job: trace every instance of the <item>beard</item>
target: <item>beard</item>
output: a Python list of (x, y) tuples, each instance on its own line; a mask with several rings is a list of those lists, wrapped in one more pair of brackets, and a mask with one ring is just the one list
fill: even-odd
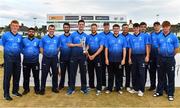
[(92, 31), (92, 34), (96, 34), (96, 31)]
[(31, 38), (35, 36), (31, 34), (32, 35), (29, 35), (27, 36)]

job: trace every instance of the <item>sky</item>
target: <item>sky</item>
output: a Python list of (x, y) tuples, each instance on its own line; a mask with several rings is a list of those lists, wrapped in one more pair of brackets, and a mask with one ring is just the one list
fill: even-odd
[[(116, 14), (125, 15), (127, 16), (127, 20), (131, 19), (134, 23), (137, 22), (145, 21), (150, 26), (152, 25), (154, 21), (158, 21), (157, 20), (161, 22), (165, 20), (169, 20), (172, 24), (175, 24), (180, 23), (180, 0), (0, 0), (0, 26), (8, 25), (9, 24), (11, 20), (16, 19), (18, 20), (25, 25), (30, 26), (34, 26), (34, 19), (32, 18), (37, 18), (36, 20), (36, 24), (37, 26), (46, 25), (47, 15), (48, 14), (64, 14), (62, 13), (69, 14)], [(156, 16), (158, 13), (159, 17)]]

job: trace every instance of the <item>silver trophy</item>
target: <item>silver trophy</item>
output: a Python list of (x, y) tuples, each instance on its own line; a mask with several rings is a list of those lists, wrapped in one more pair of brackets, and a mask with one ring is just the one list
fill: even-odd
[(87, 52), (86, 43), (86, 37), (84, 37), (81, 39), (81, 43), (83, 48), (83, 53), (86, 53)]

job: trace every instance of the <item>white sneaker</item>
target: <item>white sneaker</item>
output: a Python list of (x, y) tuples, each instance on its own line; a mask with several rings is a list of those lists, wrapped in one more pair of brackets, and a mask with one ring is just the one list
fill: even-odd
[(119, 94), (123, 94), (123, 93), (120, 89), (118, 92)]
[(96, 96), (99, 96), (101, 93), (101, 91), (99, 90), (96, 91)]
[(128, 92), (132, 94), (138, 93), (138, 91), (136, 91), (133, 89)]
[(128, 87), (126, 89), (128, 92), (132, 90), (130, 89), (132, 88)]
[(142, 91), (138, 91), (138, 96), (142, 97), (144, 94)]
[(106, 90), (105, 93), (108, 94), (112, 91)]
[(174, 101), (174, 97), (172, 96), (168, 96), (168, 100), (170, 101)]

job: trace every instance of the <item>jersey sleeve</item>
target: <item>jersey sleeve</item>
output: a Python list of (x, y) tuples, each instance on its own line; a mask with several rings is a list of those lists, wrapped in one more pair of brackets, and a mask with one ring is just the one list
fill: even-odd
[(6, 40), (6, 35), (4, 33), (2, 36), (2, 45), (5, 46)]
[(100, 45), (103, 45), (104, 47), (105, 43), (103, 37), (100, 35), (99, 34), (100, 38)]
[(40, 49), (40, 45), (39, 47), (40, 43), (40, 39), (37, 38), (37, 40), (38, 46), (37, 44), (38, 49)]
[(91, 43), (89, 42), (90, 38), (89, 40), (90, 36), (88, 35), (87, 34), (86, 40), (86, 44), (89, 45)]
[(74, 33), (69, 37), (68, 42), (69, 43), (73, 43), (73, 39)]
[[(23, 49), (23, 39), (24, 39), (21, 35), (20, 37), (20, 49)], [(21, 51), (22, 53), (22, 50)]]
[(127, 45), (128, 48), (132, 48), (131, 38), (132, 39), (130, 36), (129, 39), (127, 41), (128, 44)]
[(174, 48), (179, 48), (179, 41), (177, 37), (177, 36), (174, 35)]
[(22, 45), (22, 49), (26, 46), (24, 44), (25, 42), (25, 38), (21, 40), (23, 41), (21, 43)]
[(126, 37), (126, 39), (127, 47), (125, 48), (127, 48), (131, 47), (129, 46), (129, 42), (130, 36)]
[(108, 48), (109, 48), (109, 41), (108, 43), (109, 38), (104, 38), (105, 43), (105, 47)]
[(127, 48), (127, 42), (126, 38), (123, 38), (123, 48)]
[(155, 43), (155, 47), (158, 48), (159, 48), (160, 44), (160, 37), (157, 37), (157, 42)]
[(89, 35), (85, 34), (84, 36), (86, 39), (85, 44), (88, 45), (88, 39)]
[(151, 36), (149, 34), (145, 34), (145, 43), (146, 45), (150, 45), (152, 41), (151, 40)]
[(58, 36), (57, 38), (57, 45), (58, 49), (60, 45), (60, 41)]
[(61, 36), (59, 36), (59, 48), (62, 47)]

